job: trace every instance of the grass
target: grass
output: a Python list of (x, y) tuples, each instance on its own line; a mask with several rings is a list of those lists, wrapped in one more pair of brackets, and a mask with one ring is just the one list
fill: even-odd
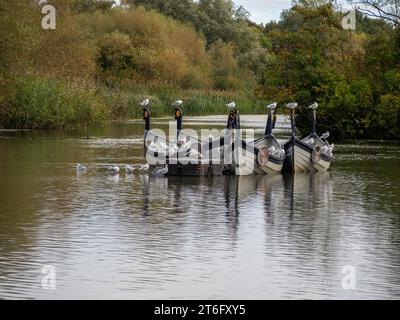
[(245, 92), (235, 92), (211, 90), (185, 90), (167, 86), (154, 85), (118, 88), (112, 89), (105, 87), (94, 89), (90, 87), (73, 85), (61, 81), (36, 77), (15, 81), (10, 91), (13, 92), (12, 97), (0, 99), (0, 127), (7, 128), (14, 128), (45, 129), (71, 127), (98, 123), (107, 120), (138, 119), (142, 118), (142, 109), (138, 104), (146, 98), (150, 98), (152, 117), (160, 117), (171, 116), (174, 111), (171, 105), (173, 101), (180, 99), (184, 100), (183, 111), (186, 116), (194, 116), (223, 114), (227, 113), (226, 104), (231, 101), (236, 102), (242, 114), (265, 114), (264, 104), (255, 100), (252, 94)]

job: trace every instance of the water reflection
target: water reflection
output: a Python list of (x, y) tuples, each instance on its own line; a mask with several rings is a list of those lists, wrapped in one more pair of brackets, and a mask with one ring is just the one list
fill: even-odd
[[(399, 298), (400, 277), (397, 271), (400, 265), (400, 194), (398, 146), (339, 146), (336, 161), (329, 173), (312, 175), (199, 178), (178, 177), (158, 178), (147, 175), (108, 175), (103, 168), (106, 164), (142, 163), (141, 126), (116, 125), (83, 133), (47, 135), (6, 133), (13, 139), (0, 139), (0, 298), (219, 298), (223, 299), (302, 298)], [(41, 288), (41, 269), (44, 264), (55, 265), (57, 272), (57, 290), (49, 292)], [(357, 291), (347, 291), (341, 287), (342, 267), (353, 265), (357, 271)], [(77, 162), (88, 164), (89, 172), (77, 176), (75, 168)]]

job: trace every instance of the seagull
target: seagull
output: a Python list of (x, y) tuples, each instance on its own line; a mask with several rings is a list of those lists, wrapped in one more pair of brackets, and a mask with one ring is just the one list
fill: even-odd
[(271, 110), (275, 110), (277, 107), (277, 102), (275, 102), (271, 104), (266, 107), (267, 109)]
[(175, 107), (177, 107), (183, 104), (183, 101), (182, 100), (178, 100), (174, 102), (171, 104)]
[(292, 110), (296, 109), (298, 106), (299, 105), (295, 102), (287, 104), (287, 106), (286, 107)]
[(325, 133), (321, 136), (322, 141), (323, 140), (325, 140), (329, 138), (330, 136), (330, 132), (327, 132)]
[(140, 103), (140, 104), (142, 107), (146, 107), (150, 104), (150, 100), (149, 99), (145, 99), (145, 100)]
[(226, 105), (229, 109), (235, 109), (236, 107), (236, 103), (235, 102), (231, 102)]
[(143, 172), (148, 171), (150, 167), (149, 164), (144, 164), (146, 165), (141, 165), (139, 170)]
[(156, 170), (153, 174), (157, 176), (163, 176), (167, 174), (168, 174), (168, 166), (164, 166), (166, 167)]
[(269, 148), (268, 151), (270, 153), (271, 153), (275, 152), (276, 148), (273, 146)]
[(312, 138), (309, 139), (305, 142), (308, 144), (314, 144), (315, 140)]
[(87, 167), (84, 166), (78, 163), (76, 167), (76, 171), (79, 172), (85, 172), (87, 171)]
[(120, 168), (117, 166), (112, 166), (108, 168), (110, 169), (109, 170), (113, 172), (114, 173), (119, 173), (120, 172)]
[(319, 103), (314, 103), (308, 107), (308, 109), (315, 110), (317, 109), (319, 105), (317, 104)]
[(128, 165), (125, 167), (125, 170), (128, 175), (129, 174), (133, 174), (134, 172), (134, 168), (132, 166)]

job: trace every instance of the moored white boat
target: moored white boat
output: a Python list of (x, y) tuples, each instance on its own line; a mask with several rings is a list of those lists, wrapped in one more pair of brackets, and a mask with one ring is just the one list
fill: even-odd
[(252, 142), (247, 142), (243, 140), (237, 139), (239, 146), (236, 157), (235, 172), (236, 175), (267, 174), (272, 174), (281, 173), (284, 164), (285, 156), (285, 151), (273, 134), (273, 129), (275, 126), (275, 115), (277, 103), (273, 103), (267, 107), (269, 111), (267, 124), (265, 133), (263, 137)]
[(327, 171), (330, 167), (333, 157), (332, 150), (333, 152), (334, 145), (329, 145), (326, 139), (330, 136), (328, 133), (324, 134), (323, 139), (317, 135), (315, 131), (316, 121), (316, 111), (318, 104), (314, 104), (309, 107), (313, 112), (313, 132), (305, 138), (301, 140), (295, 136), (295, 130), (294, 111), (297, 107), (297, 103), (292, 103), (287, 106), (291, 111), (292, 135), (291, 139), (284, 146), (286, 154), (286, 158), (283, 171), (295, 173), (314, 173)]

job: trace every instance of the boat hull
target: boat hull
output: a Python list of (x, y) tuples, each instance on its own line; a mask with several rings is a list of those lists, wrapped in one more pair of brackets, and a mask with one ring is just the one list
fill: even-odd
[(274, 144), (278, 142), (273, 138), (265, 138), (255, 141), (254, 145), (250, 145), (246, 142), (242, 140), (242, 145), (238, 152), (239, 152), (237, 159), (239, 160), (235, 167), (235, 174), (239, 176), (243, 176), (255, 174), (261, 175), (272, 174), (278, 174), (282, 172), (283, 167), (284, 163), (284, 159), (279, 159), (271, 155), (268, 155), (268, 160), (260, 164), (259, 158), (259, 154), (263, 148), (267, 148), (272, 146)]
[(318, 157), (313, 157), (314, 150), (305, 143), (299, 139), (295, 138), (294, 149), (293, 153), (293, 140), (290, 141), (285, 145), (286, 157), (284, 168), (284, 172), (301, 173), (312, 173), (323, 172), (327, 171), (330, 167), (332, 159), (322, 155)]

